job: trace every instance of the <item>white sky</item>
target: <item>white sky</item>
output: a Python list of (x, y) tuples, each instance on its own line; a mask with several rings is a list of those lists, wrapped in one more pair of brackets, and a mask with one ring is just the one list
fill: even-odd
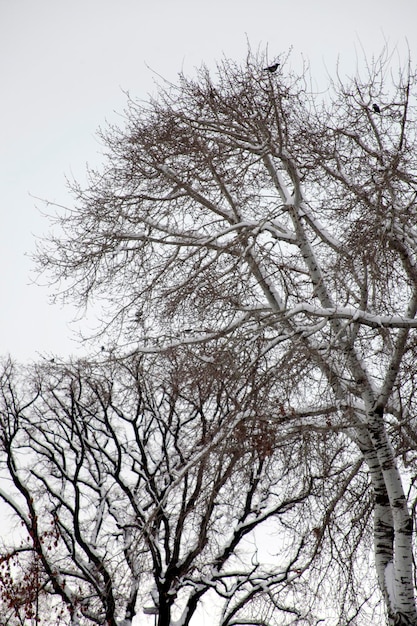
[(313, 76), (320, 80), (335, 67), (339, 54), (343, 68), (353, 73), (362, 45), (369, 54), (379, 54), (385, 39), (405, 56), (407, 39), (414, 61), (417, 65), (417, 0), (199, 0), (9, 0), (0, 0), (0, 73), (1, 79), (0, 126), (0, 354), (9, 353), (18, 359), (37, 359), (40, 355), (77, 353), (77, 345), (71, 338), (70, 322), (75, 314), (74, 309), (48, 305), (48, 289), (30, 284), (31, 261), (26, 255), (34, 250), (34, 236), (47, 232), (48, 223), (40, 214), (41, 205), (32, 195), (68, 205), (71, 201), (66, 190), (65, 175), (83, 180), (86, 163), (97, 166), (100, 162), (100, 146), (95, 136), (95, 130), (107, 120), (116, 121), (126, 102), (125, 89), (134, 97), (145, 98), (152, 89), (154, 77), (149, 68), (173, 81), (180, 69), (189, 74), (204, 61), (209, 67), (224, 54), (236, 60), (246, 57), (246, 37), (254, 49), (268, 45), (270, 58), (293, 46), (295, 60), (303, 56), (310, 61)]

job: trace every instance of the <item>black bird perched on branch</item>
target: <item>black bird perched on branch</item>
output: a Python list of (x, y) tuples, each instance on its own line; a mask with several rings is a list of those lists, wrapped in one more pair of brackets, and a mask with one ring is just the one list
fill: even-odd
[(267, 72), (274, 73), (278, 69), (279, 65), (279, 63), (276, 63), (272, 65), (264, 68), (264, 71), (269, 71)]
[(381, 112), (381, 110), (379, 106), (377, 105), (379, 104), (374, 103), (372, 106), (373, 111), (376, 113), (380, 114)]

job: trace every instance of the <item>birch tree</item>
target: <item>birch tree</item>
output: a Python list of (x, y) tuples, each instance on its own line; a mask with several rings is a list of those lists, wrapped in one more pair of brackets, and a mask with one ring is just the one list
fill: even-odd
[[(225, 59), (213, 74), (203, 67), (194, 79), (179, 75), (178, 85), (163, 83), (156, 97), (145, 104), (130, 100), (124, 128), (111, 127), (101, 134), (108, 153), (102, 172), (91, 171), (87, 187), (73, 186), (76, 206), (55, 216), (60, 229), (39, 251), (39, 263), (59, 284), (63, 294), (83, 304), (106, 298), (101, 331), (113, 358), (169, 350), (182, 345), (193, 351), (223, 343), (252, 355), (259, 368), (271, 375), (281, 396), (281, 405), (291, 427), (328, 437), (328, 457), (340, 445), (352, 446), (350, 463), (340, 471), (340, 487), (347, 487), (356, 462), (365, 464), (372, 497), (363, 492), (366, 527), (372, 533), (374, 570), (389, 624), (417, 624), (413, 577), (412, 518), (413, 496), (404, 490), (413, 477), (416, 441), (415, 416), (417, 275), (416, 270), (416, 75), (410, 64), (395, 69), (386, 50), (357, 76), (347, 80), (335, 79), (323, 97), (310, 90), (307, 75), (295, 75), (289, 68), (289, 60), (283, 55), (275, 72), (267, 70), (265, 57), (249, 55), (243, 66)], [(319, 541), (337, 542), (335, 512), (327, 500), (330, 524), (315, 528)], [(352, 542), (358, 521), (354, 512), (348, 530), (339, 527), (339, 535)], [(328, 561), (342, 563), (346, 555), (333, 550)], [(353, 590), (355, 575), (353, 558), (347, 565)], [(270, 411), (279, 431), (278, 409)], [(311, 466), (320, 461), (311, 449)], [(242, 369), (239, 374), (244, 382), (248, 370)]]

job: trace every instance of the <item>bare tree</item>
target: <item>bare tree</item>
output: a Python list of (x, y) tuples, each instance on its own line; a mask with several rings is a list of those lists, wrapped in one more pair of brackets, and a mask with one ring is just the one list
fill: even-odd
[[(292, 418), (281, 410), (279, 419), (271, 420), (275, 380), (255, 367), (244, 385), (238, 376), (233, 382), (227, 372), (236, 356), (223, 347), (215, 364), (204, 365), (203, 354), (178, 353), (152, 361), (134, 357), (122, 362), (43, 366), (17, 374), (11, 362), (5, 362), (2, 375), (0, 417), (2, 476), (9, 481), (9, 488), (0, 490), (0, 498), (12, 509), (24, 531), (20, 543), (4, 546), (2, 561), (7, 566), (0, 580), (5, 611), (18, 624), (37, 616), (41, 623), (101, 624), (129, 626), (137, 613), (156, 614), (158, 626), (189, 625), (207, 595), (214, 606), (213, 622), (223, 626), (231, 624), (316, 624), (314, 601), (301, 600), (306, 590), (303, 572), (316, 560), (320, 535), (330, 513), (325, 499), (335, 507), (340, 495), (340, 469), (351, 468), (342, 488), (366, 489), (366, 475), (360, 472), (361, 460), (352, 466), (351, 454), (343, 442), (325, 467), (311, 467), (309, 447), (324, 445), (286, 427)], [(274, 549), (257, 546), (268, 536)], [(24, 581), (16, 574), (16, 567), (24, 571)]]
[[(61, 282), (63, 291), (83, 303), (105, 294), (107, 307), (103, 332), (114, 339), (113, 354), (126, 357), (129, 353), (168, 350), (182, 344), (209, 352), (220, 341), (253, 356), (253, 362), (274, 380), (288, 428), (327, 438), (328, 451), (325, 459), (310, 445), (310, 465), (327, 463), (341, 446), (350, 452), (349, 463), (343, 453), (334, 507), (325, 498), (328, 524), (313, 527), (323, 549), (318, 558), (323, 582), (337, 562), (349, 581), (337, 591), (346, 607), (353, 601), (339, 591), (350, 587), (358, 596), (354, 564), (357, 545), (373, 536), (376, 575), (390, 624), (417, 624), (414, 594), (411, 505), (404, 492), (404, 480), (413, 479), (416, 438), (415, 414), (417, 275), (416, 196), (417, 192), (416, 77), (410, 66), (391, 72), (387, 51), (365, 69), (365, 77), (334, 81), (324, 98), (308, 90), (307, 76), (293, 76), (284, 57), (275, 73), (265, 71), (265, 59), (249, 55), (244, 67), (224, 60), (213, 78), (204, 67), (195, 80), (180, 76), (178, 85), (163, 84), (157, 97), (146, 104), (130, 101), (124, 129), (112, 127), (102, 134), (109, 155), (103, 172), (92, 172), (88, 189), (74, 185), (77, 207), (56, 217), (62, 231), (39, 251), (40, 264)], [(371, 498), (366, 484), (348, 525), (339, 526), (336, 509), (344, 506), (343, 521), (348, 516), (349, 484), (364, 462), (373, 494)], [(342, 538), (349, 549), (336, 550)], [(270, 419), (275, 420), (280, 409), (270, 412)], [(240, 369), (242, 383), (248, 371)], [(357, 623), (365, 609), (358, 608)]]

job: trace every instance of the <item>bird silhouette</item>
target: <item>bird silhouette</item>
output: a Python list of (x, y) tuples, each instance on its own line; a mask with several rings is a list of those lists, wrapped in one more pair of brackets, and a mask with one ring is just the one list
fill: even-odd
[(379, 106), (377, 105), (379, 104), (374, 103), (372, 106), (373, 111), (376, 113), (380, 114), (381, 112), (381, 110)]
[(279, 65), (279, 63), (275, 63), (275, 64), (268, 66), (264, 68), (264, 71), (269, 71), (267, 72), (274, 73), (278, 69)]

